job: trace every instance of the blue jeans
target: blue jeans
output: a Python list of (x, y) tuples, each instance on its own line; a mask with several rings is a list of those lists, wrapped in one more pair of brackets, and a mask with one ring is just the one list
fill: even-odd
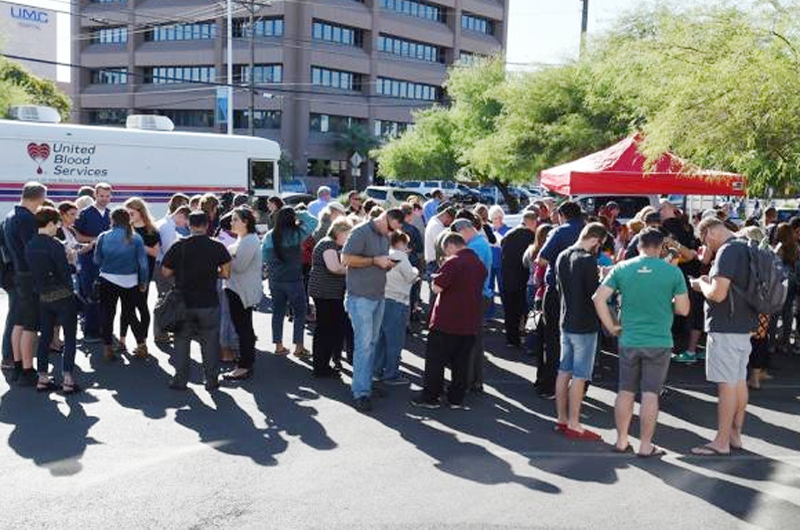
[(384, 380), (393, 380), (399, 378), (399, 368), (402, 350), (404, 346), (409, 306), (391, 299), (386, 298), (383, 317), (376, 348), (374, 366), (374, 373), (377, 378)]
[(570, 373), (577, 379), (591, 380), (593, 371), (598, 339), (598, 332), (586, 333), (574, 333), (562, 332), (561, 337), (561, 352), (559, 368), (559, 372)]
[(353, 372), (352, 383), (352, 392), (354, 399), (371, 396), (372, 391), (372, 379), (374, 371), (375, 352), (383, 317), (385, 303), (383, 298), (374, 300), (368, 298), (348, 295), (345, 299), (345, 307), (350, 318), (354, 332)]
[(270, 287), (273, 305), (272, 326), (273, 344), (283, 343), (283, 325), (288, 304), (292, 307), (294, 313), (293, 332), (293, 344), (302, 345), (306, 318), (306, 294), (302, 280), (291, 282), (282, 282), (274, 281), (270, 282)]
[(88, 263), (82, 263), (82, 268), (78, 274), (79, 290), (80, 297), (85, 301), (84, 320), (84, 336), (96, 337), (100, 337), (100, 314), (99, 301), (94, 295), (94, 282), (99, 278), (99, 268), (95, 265)]

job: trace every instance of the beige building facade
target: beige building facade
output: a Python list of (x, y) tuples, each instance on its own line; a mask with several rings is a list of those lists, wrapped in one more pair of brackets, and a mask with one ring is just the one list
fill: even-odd
[[(412, 122), (411, 111), (445, 99), (442, 87), (449, 64), (503, 52), (506, 43), (508, 0), (259, 0), (234, 2), (233, 44), (234, 124), (236, 134), (248, 134), (250, 95), (250, 45), (253, 40), (255, 69), (253, 79), (256, 134), (279, 141), (285, 154), (294, 162), (294, 175), (337, 176), (344, 172), (349, 154), (336, 146), (336, 137), (354, 123), (379, 137), (389, 137), (402, 131)], [(225, 3), (197, 0), (81, 0), (74, 18), (73, 56), (81, 67), (72, 73), (76, 122), (109, 125), (123, 124), (127, 113), (157, 113), (172, 117), (177, 129), (212, 132), (225, 130), (215, 115), (217, 84), (227, 84)], [(249, 25), (249, 9), (255, 12), (255, 25)], [(366, 162), (364, 174), (371, 174), (375, 167)]]

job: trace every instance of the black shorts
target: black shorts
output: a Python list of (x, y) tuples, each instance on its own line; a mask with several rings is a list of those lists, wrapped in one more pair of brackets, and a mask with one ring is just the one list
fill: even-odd
[(21, 326), (25, 331), (38, 332), (39, 308), (38, 298), (33, 289), (32, 276), (28, 273), (18, 273), (16, 277), (16, 297), (13, 309), (14, 313), (13, 321), (15, 326)]

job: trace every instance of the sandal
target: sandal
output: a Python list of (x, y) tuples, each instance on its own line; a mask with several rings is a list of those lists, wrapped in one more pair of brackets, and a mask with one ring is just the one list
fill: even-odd
[(44, 383), (38, 382), (36, 387), (36, 391), (44, 393), (46, 392), (50, 392), (56, 389), (57, 385), (52, 381), (48, 381)]
[(68, 395), (80, 393), (83, 389), (76, 383), (70, 384), (62, 384), (62, 395)]
[(730, 456), (730, 452), (724, 452), (719, 450), (708, 444), (696, 447), (691, 450), (691, 454), (695, 456), (712, 457), (725, 457)]
[(624, 449), (620, 449), (615, 445), (612, 450), (614, 453), (621, 454), (631, 454), (634, 452), (632, 447), (629, 443)]
[(655, 458), (663, 456), (667, 454), (667, 452), (655, 445), (652, 445), (651, 451), (645, 454), (637, 453), (637, 457), (642, 458)]
[(286, 347), (282, 347), (280, 348), (276, 348), (274, 352), (274, 355), (281, 356), (285, 356), (289, 355), (289, 351)]
[(309, 359), (311, 356), (311, 352), (304, 348), (300, 348), (302, 349), (298, 349), (294, 350), (293, 355), (301, 359)]

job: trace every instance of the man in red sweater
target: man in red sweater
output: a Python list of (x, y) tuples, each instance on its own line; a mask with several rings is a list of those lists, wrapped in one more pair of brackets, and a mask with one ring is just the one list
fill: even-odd
[(452, 379), (447, 398), (451, 409), (463, 409), (470, 352), (482, 322), (482, 292), (486, 269), (476, 254), (466, 247), (465, 241), (458, 233), (446, 235), (442, 243), (447, 258), (433, 280), (431, 288), (436, 297), (429, 324), (430, 331), (427, 344), (423, 392), (411, 402), (415, 406), (431, 409), (440, 408), (439, 398), (442, 392), (445, 366), (451, 365)]

